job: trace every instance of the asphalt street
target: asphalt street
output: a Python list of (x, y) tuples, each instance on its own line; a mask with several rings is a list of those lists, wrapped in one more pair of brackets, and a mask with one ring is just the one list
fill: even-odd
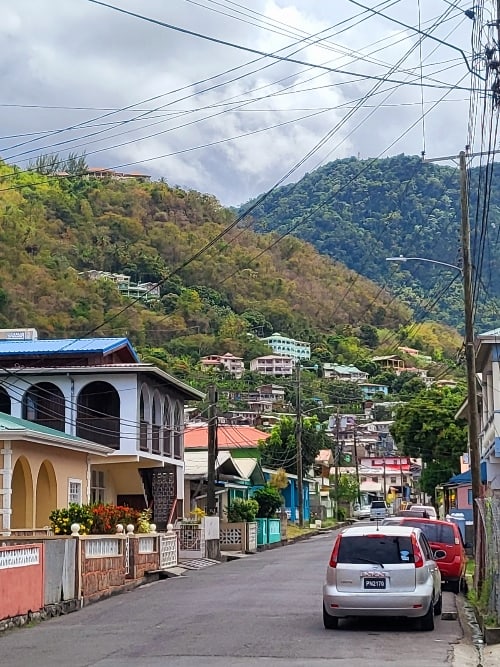
[[(250, 667), (259, 666), (324, 667), (383, 666), (425, 667), (448, 664), (453, 646), (463, 637), (458, 621), (437, 619), (435, 632), (420, 632), (411, 622), (403, 620), (347, 620), (335, 631), (324, 631), (322, 621), (322, 583), (334, 536), (330, 533), (288, 546), (256, 554), (243, 559), (191, 572), (186, 576), (160, 581), (89, 606), (78, 612), (30, 627), (12, 631), (0, 636), (0, 666), (5, 667), (127, 667), (136, 666), (167, 667), (218, 666)], [(453, 593), (444, 593), (444, 610), (455, 610)]]

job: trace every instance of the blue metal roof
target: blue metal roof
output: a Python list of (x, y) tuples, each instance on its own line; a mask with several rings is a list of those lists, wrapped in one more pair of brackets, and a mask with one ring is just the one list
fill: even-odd
[[(460, 484), (471, 484), (471, 472), (469, 469), (468, 471), (453, 476), (448, 480), (447, 484), (451, 485)], [(481, 479), (481, 483), (486, 483), (487, 479), (487, 473), (486, 462), (482, 462), (480, 467)]]
[(72, 354), (79, 353), (109, 353), (122, 347), (126, 346), (133, 357), (135, 361), (139, 361), (137, 354), (128, 339), (124, 337), (122, 338), (95, 338), (73, 339), (40, 340), (34, 341), (0, 341), (0, 358), (3, 356), (14, 356), (39, 355), (43, 354), (50, 355)]

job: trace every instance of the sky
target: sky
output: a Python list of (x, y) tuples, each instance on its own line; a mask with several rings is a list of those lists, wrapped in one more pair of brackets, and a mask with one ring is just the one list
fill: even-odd
[[(266, 57), (175, 30), (84, 0), (21, 0), (3, 4), (0, 25), (0, 157), (9, 163), (28, 168), (39, 154), (85, 153), (88, 165), (150, 174), (155, 180), (162, 177), (170, 184), (213, 194), (225, 205), (236, 206), (282, 182), (294, 181), (331, 160), (353, 156), (364, 158), (399, 154), (456, 155), (471, 139), (468, 133), (470, 82), (482, 83), (469, 74), (467, 62), (474, 22), (463, 13), (473, 4), (462, 0), (214, 0), (108, 0), (114, 6), (189, 31), (254, 50), (299, 60), (305, 65)], [(381, 11), (385, 16), (376, 15), (359, 5)], [(420, 39), (417, 26), (426, 34)]]

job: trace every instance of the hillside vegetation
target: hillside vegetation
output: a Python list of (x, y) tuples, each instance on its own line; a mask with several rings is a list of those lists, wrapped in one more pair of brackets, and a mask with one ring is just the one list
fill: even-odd
[[(459, 277), (458, 273), (428, 263), (410, 262), (399, 264), (386, 262), (386, 257), (399, 255), (432, 258), (455, 264), (460, 262), (459, 230), (460, 220), (459, 176), (457, 169), (424, 162), (418, 157), (400, 155), (386, 159), (360, 160), (353, 158), (334, 161), (304, 176), (299, 182), (279, 188), (252, 212), (260, 231), (277, 231), (281, 233), (293, 227), (293, 234), (313, 244), (321, 253), (341, 262), (350, 268), (386, 287), (409, 305), (418, 315), (460, 326), (463, 321), (463, 300), (460, 279), (449, 285), (454, 276)], [(478, 214), (476, 208), (480, 172), (473, 169), (471, 173), (470, 204), (474, 263), (482, 271), (477, 320), (480, 327), (497, 326), (500, 312), (500, 246), (497, 242), (500, 226), (500, 190), (494, 183), (489, 194), (489, 225), (486, 239), (480, 232), (483, 200), (480, 194)]]
[[(437, 357), (452, 355), (460, 341), (454, 332), (434, 324), (417, 333), (408, 329), (411, 311), (371, 282), (313, 249), (311, 245), (290, 236), (276, 243), (276, 237), (238, 227), (179, 272), (174, 271), (222, 230), (235, 216), (210, 196), (191, 191), (187, 192), (163, 182), (143, 183), (126, 181), (48, 177), (31, 172), (13, 171), (10, 165), (0, 165), (0, 327), (37, 327), (40, 337), (100, 335), (126, 335), (151, 358), (189, 376), (188, 370), (203, 354), (230, 352), (248, 359), (270, 350), (256, 338), (276, 331), (311, 342), (314, 351), (324, 360), (347, 362), (372, 355), (375, 348), (391, 350), (400, 343), (416, 342), (422, 350)], [(161, 298), (148, 306), (138, 303), (121, 312), (129, 302), (110, 280), (89, 280), (82, 272), (94, 270), (128, 274), (133, 281), (161, 282)]]

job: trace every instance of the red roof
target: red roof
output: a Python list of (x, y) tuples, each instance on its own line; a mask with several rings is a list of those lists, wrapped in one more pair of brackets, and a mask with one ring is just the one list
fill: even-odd
[[(260, 440), (265, 440), (271, 435), (250, 426), (244, 426), (222, 425), (218, 427), (218, 449), (257, 448)], [(186, 428), (184, 434), (184, 445), (185, 449), (206, 449), (208, 446), (208, 426), (199, 427), (195, 426)]]

